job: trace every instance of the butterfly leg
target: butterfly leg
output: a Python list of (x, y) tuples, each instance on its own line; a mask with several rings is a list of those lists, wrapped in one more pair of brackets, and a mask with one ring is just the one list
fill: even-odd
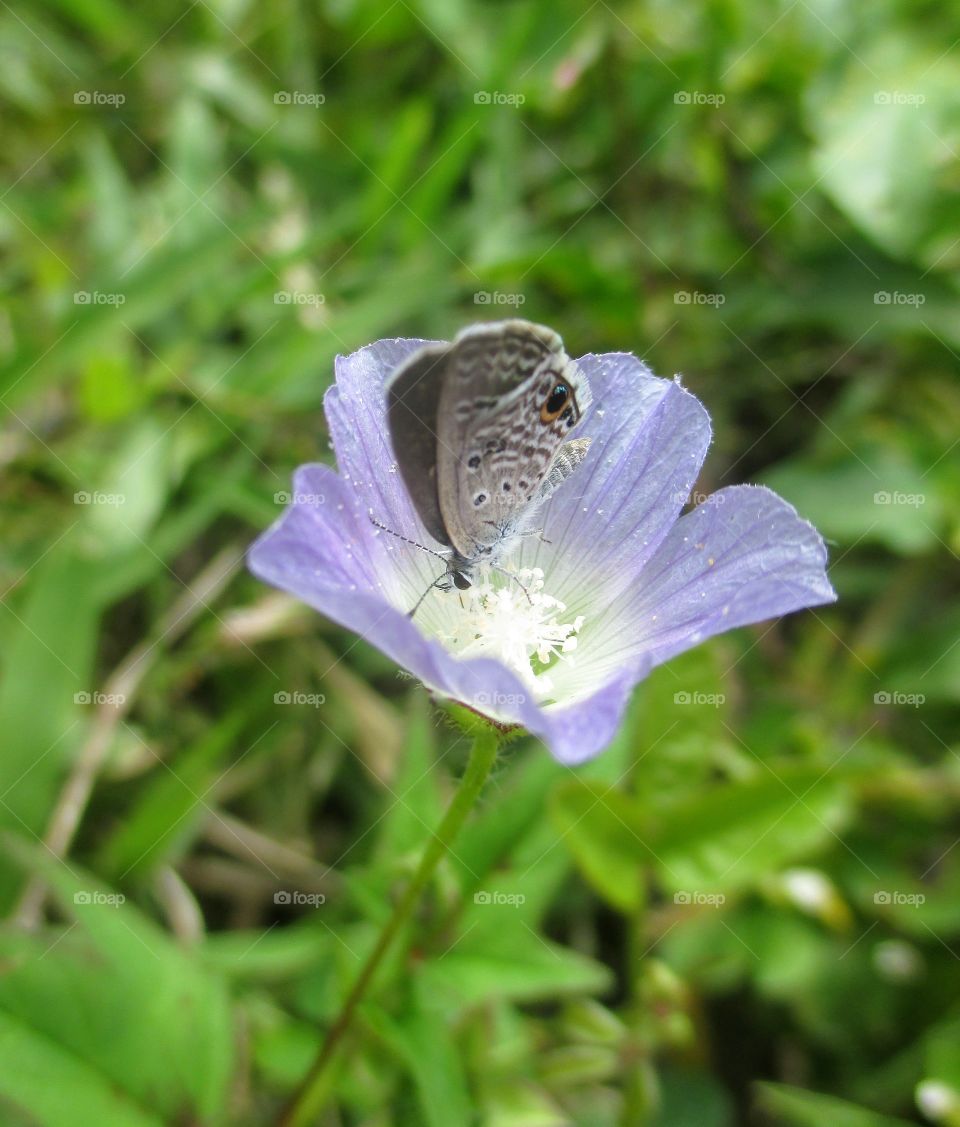
[(516, 574), (508, 570), (497, 565), (491, 564), (492, 569), (506, 576), (517, 584), (523, 592), (529, 604), (532, 606), (533, 602), (528, 588), (519, 578)]
[(530, 529), (522, 531), (517, 535), (522, 537), (533, 536), (537, 537), (543, 544), (551, 544), (553, 543), (544, 537), (542, 528), (538, 529)]

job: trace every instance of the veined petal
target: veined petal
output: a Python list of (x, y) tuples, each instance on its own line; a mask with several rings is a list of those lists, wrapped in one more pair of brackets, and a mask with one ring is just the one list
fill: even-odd
[[(356, 591), (373, 592), (403, 611), (412, 607), (423, 590), (443, 571), (443, 563), (371, 524), (366, 496), (327, 465), (313, 464), (299, 467), (294, 476), (293, 502), (279, 519), (253, 544), (247, 557), (252, 571), (265, 581), (300, 594), (287, 583), (279, 582), (282, 576), (311, 588), (315, 585), (336, 590), (339, 599), (349, 598)], [(337, 616), (323, 611), (339, 622)]]
[(542, 722), (538, 725), (528, 723), (528, 731), (542, 739), (556, 759), (565, 765), (572, 766), (582, 763), (596, 756), (612, 742), (621, 724), (633, 689), (650, 671), (651, 663), (645, 655), (640, 655), (628, 663), (622, 662), (616, 674), (603, 682), (588, 696), (566, 706), (558, 704), (541, 711)]
[(695, 483), (711, 437), (709, 417), (697, 399), (674, 381), (657, 378), (635, 357), (628, 354), (590, 355), (577, 361), (592, 385), (594, 403), (575, 436), (592, 438), (592, 445), (583, 463), (559, 489), (544, 512), (542, 540), (532, 540), (523, 548), (523, 566), (542, 566), (552, 592), (580, 614), (588, 611), (578, 600), (583, 597), (585, 576), (598, 597), (590, 603), (605, 605), (636, 580), (636, 576), (669, 531)]
[(594, 626), (605, 634), (607, 645), (592, 663), (584, 646), (578, 652), (578, 666), (590, 678), (613, 676), (623, 663), (645, 655), (652, 667), (718, 633), (837, 599), (825, 572), (826, 550), (819, 533), (788, 503), (767, 488), (743, 485), (724, 488), (679, 520), (643, 570), (634, 587), (613, 603)]
[(425, 546), (438, 547), (421, 524), (398, 470), (386, 420), (385, 384), (388, 376), (404, 360), (429, 341), (390, 339), (376, 342), (348, 356), (336, 358), (336, 382), (325, 394), (324, 407), (339, 469), (344, 479), (352, 485), (374, 517), (388, 528)]

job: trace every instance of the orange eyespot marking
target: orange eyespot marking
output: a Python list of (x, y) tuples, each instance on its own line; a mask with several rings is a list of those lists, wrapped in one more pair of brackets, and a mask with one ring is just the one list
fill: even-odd
[(544, 425), (548, 425), (558, 418), (571, 401), (571, 391), (565, 383), (557, 383), (542, 404), (540, 414), (541, 421)]

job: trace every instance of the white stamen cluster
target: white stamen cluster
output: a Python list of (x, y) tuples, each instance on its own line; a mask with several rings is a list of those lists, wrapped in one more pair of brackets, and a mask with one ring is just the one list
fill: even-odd
[(543, 591), (544, 577), (541, 568), (526, 568), (515, 573), (515, 578), (481, 568), (469, 589), (450, 593), (447, 598), (459, 600), (461, 610), (446, 621), (442, 639), (453, 652), (465, 657), (487, 656), (498, 659), (519, 674), (541, 700), (554, 688), (547, 669), (557, 660), (569, 660), (577, 645), (577, 635), (585, 619), (579, 615), (571, 622), (557, 622), (566, 608), (565, 604)]

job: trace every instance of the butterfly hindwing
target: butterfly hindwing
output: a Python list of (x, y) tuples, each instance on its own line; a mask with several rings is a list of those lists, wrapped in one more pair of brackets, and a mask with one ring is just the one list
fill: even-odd
[(515, 534), (527, 528), (535, 511), (575, 469), (585, 455), (589, 441), (568, 439), (591, 399), (586, 377), (565, 353), (560, 337), (547, 328), (516, 319), (473, 326), (460, 333), (451, 344), (430, 344), (418, 350), (394, 371), (387, 384), (387, 419), (400, 474), (423, 525), (436, 541), (453, 549), (450, 572), (463, 578), (480, 558), (495, 563)]
[[(520, 321), (509, 321), (470, 329), (455, 340), (449, 370), (443, 384), (438, 415), (440, 435), (437, 458), (440, 508), (452, 545), (467, 558), (504, 541), (539, 503), (541, 485), (550, 473), (559, 449), (590, 399), (585, 379), (564, 351), (559, 337), (549, 330)], [(551, 397), (557, 388), (565, 388), (565, 394)]]
[(403, 481), (423, 525), (434, 539), (445, 546), (451, 543), (445, 528), (439, 503), (437, 481), (438, 410), (442, 385), (452, 349), (450, 345), (424, 345), (395, 371), (387, 385), (387, 416), (392, 442)]

